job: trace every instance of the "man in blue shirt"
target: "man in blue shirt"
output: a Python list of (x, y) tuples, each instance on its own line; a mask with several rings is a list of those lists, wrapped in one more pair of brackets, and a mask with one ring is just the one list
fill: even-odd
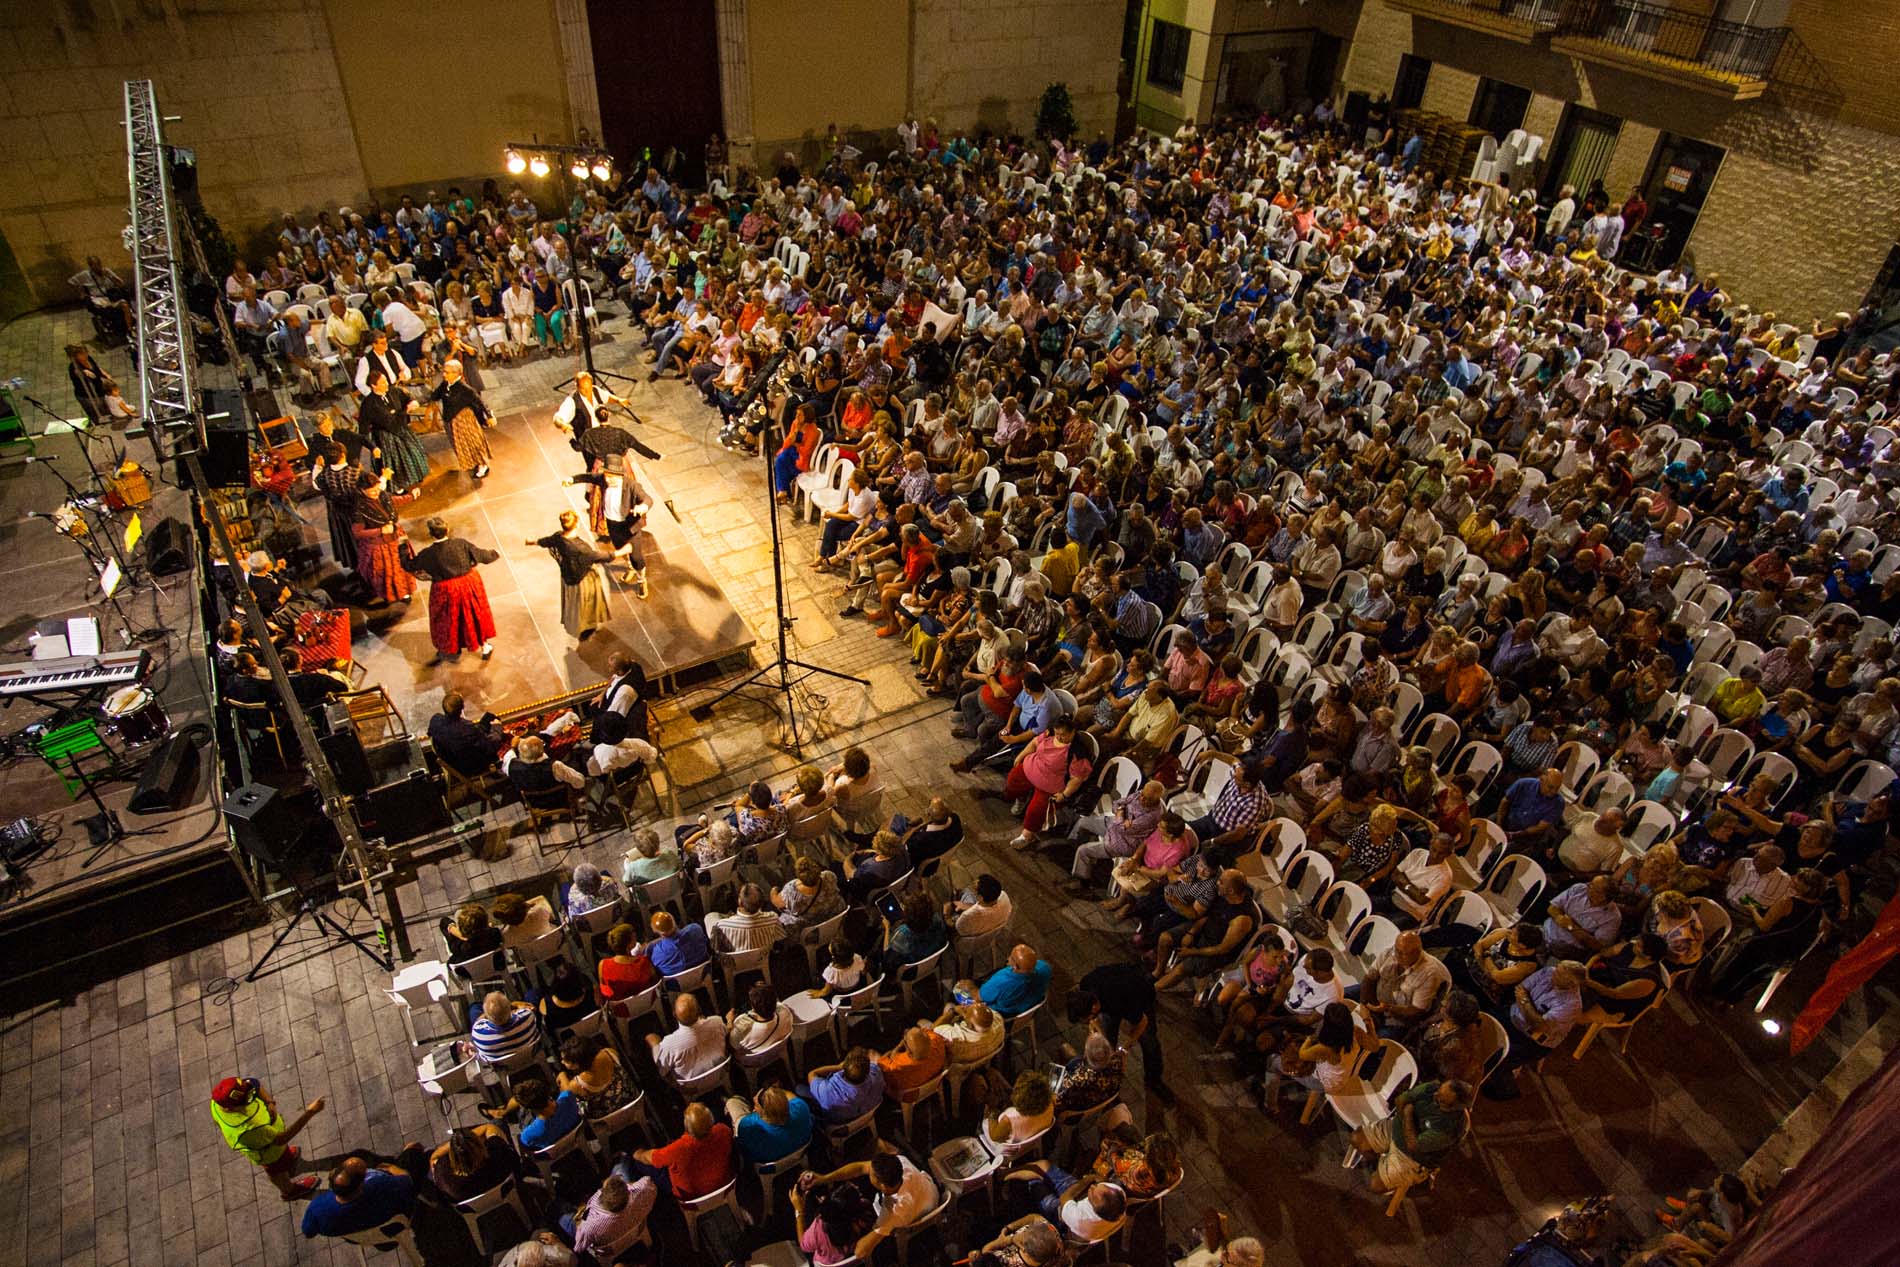
[(353, 1155), (335, 1167), (329, 1177), (330, 1190), (316, 1195), (307, 1207), (301, 1224), (304, 1237), (341, 1236), (378, 1227), (394, 1218), (411, 1214), (416, 1202), (415, 1180), (401, 1166), (390, 1164), (372, 1167), (362, 1155)]
[(1011, 952), (1008, 963), (984, 982), (979, 993), (982, 1001), (1005, 1019), (1012, 1019), (1042, 1002), (1048, 992), (1053, 970), (1049, 962), (1039, 959), (1035, 950), (1026, 944), (1018, 944)]
[(775, 1162), (809, 1143), (813, 1132), (813, 1115), (810, 1103), (776, 1086), (767, 1086), (756, 1095), (748, 1113), (744, 1099), (733, 1097), (727, 1100), (727, 1114), (734, 1120), (737, 1145), (746, 1161), (755, 1165)]
[(1078, 542), (1086, 552), (1091, 549), (1106, 525), (1103, 514), (1084, 493), (1076, 492), (1069, 497), (1064, 525), (1069, 539)]
[(1561, 820), (1565, 803), (1561, 795), (1563, 778), (1561, 770), (1550, 766), (1535, 776), (1527, 776), (1514, 781), (1505, 792), (1500, 821), (1515, 851), (1527, 846), (1548, 857), (1554, 848), (1558, 837), (1556, 829)]
[(883, 1099), (884, 1073), (864, 1047), (853, 1047), (840, 1063), (812, 1070), (807, 1085), (799, 1089), (801, 1095), (812, 1101), (821, 1120), (831, 1123), (843, 1123), (853, 1121), (874, 1110)]
[(521, 1080), (515, 1090), (515, 1100), (526, 1110), (534, 1116), (519, 1129), (519, 1140), (523, 1150), (532, 1151), (547, 1147), (564, 1139), (582, 1123), (582, 1113), (579, 1100), (567, 1090), (553, 1095), (549, 1086), (542, 1078), (530, 1077)]
[(673, 976), (709, 961), (711, 954), (705, 929), (696, 922), (689, 922), (683, 927), (679, 926), (670, 912), (662, 910), (654, 913), (650, 923), (656, 939), (646, 948), (649, 960), (663, 976)]

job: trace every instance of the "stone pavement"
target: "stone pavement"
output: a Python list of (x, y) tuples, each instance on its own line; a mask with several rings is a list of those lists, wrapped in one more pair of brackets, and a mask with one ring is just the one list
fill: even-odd
[[(211, 1085), (229, 1072), (262, 1077), (287, 1107), (320, 1095), (329, 1103), (300, 1142), (313, 1160), (365, 1146), (393, 1154), (405, 1140), (440, 1141), (447, 1124), (417, 1088), (409, 1040), (367, 959), (300, 933), (256, 984), (232, 987), (275, 932), (263, 927), (110, 981), (74, 981), (68, 1000), (0, 1021), (0, 1267), (35, 1265), (356, 1263), (354, 1247), (305, 1243), (273, 1189), (222, 1145), (205, 1104)], [(1629, 1057), (1603, 1040), (1580, 1063), (1559, 1055), (1516, 1103), (1479, 1105), (1475, 1143), (1446, 1167), (1439, 1185), (1386, 1221), (1356, 1173), (1340, 1168), (1343, 1139), (1326, 1118), (1302, 1128), (1292, 1108), (1270, 1118), (1244, 1100), (1225, 1067), (1202, 1062), (1211, 1035), (1178, 994), (1166, 1000), (1163, 1036), (1171, 1104), (1128, 1091), (1142, 1121), (1184, 1139), (1190, 1177), (1166, 1211), (1171, 1237), (1184, 1240), (1208, 1203), (1230, 1210), (1235, 1228), (1263, 1236), (1273, 1263), (1492, 1263), (1566, 1198), (1613, 1191), (1640, 1228), (1659, 1195), (1747, 1157), (1894, 999), (1884, 987), (1853, 1001), (1826, 1039), (1792, 1062), (1747, 1016), (1710, 1012), (1678, 997), (1634, 1035)], [(826, 681), (800, 689), (810, 761), (826, 764), (850, 741), (870, 747), (901, 810), (946, 792), (971, 829), (950, 871), (959, 883), (990, 869), (1018, 902), (1018, 931), (1058, 965), (1057, 991), (1090, 966), (1128, 953), (1124, 936), (1091, 904), (1064, 900), (1055, 867), (1008, 852), (1006, 811), (970, 796), (980, 780), (951, 774), (943, 704), (921, 696), (902, 657), (860, 621), (839, 621), (825, 584), (802, 566), (816, 531), (799, 527), (786, 552), (796, 655), (873, 680), (869, 692)], [(639, 383), (633, 399), (669, 443), (702, 449), (691, 476), (667, 486), (741, 615), (773, 640), (762, 467), (712, 447), (717, 417), (676, 385)], [(685, 715), (706, 689), (657, 710), (668, 817), (729, 797), (752, 778), (793, 769), (774, 715), (760, 704), (728, 704), (705, 726)], [(546, 885), (554, 868), (615, 859), (626, 844), (615, 831), (540, 856), (526, 835), (499, 862), (454, 861), (426, 869), (401, 895), (419, 951), (432, 954), (434, 921), (467, 896)], [(0, 374), (24, 373), (69, 408), (59, 346), (85, 323), (76, 313), (27, 318), (0, 332)], [(490, 374), (489, 402), (499, 413), (544, 403), (574, 362), (537, 360)], [(457, 1229), (429, 1225), (423, 1242), (435, 1267), (477, 1260)], [(676, 1217), (655, 1216), (669, 1262), (688, 1262)], [(1814, 983), (1812, 969), (1788, 983), (1774, 1010), (1782, 1019)], [(1144, 1233), (1131, 1261), (1160, 1262), (1157, 1238)], [(628, 365), (625, 341), (601, 351), (604, 368)]]

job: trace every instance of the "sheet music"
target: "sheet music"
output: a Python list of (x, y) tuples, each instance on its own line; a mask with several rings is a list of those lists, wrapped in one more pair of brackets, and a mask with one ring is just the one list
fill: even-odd
[(62, 654), (77, 656), (91, 656), (99, 654), (101, 648), (100, 627), (96, 618), (89, 616), (70, 618), (66, 623), (66, 640), (68, 651)]

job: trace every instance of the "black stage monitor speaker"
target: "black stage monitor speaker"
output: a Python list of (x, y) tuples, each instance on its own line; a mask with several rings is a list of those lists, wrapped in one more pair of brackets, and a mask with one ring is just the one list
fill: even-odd
[(154, 814), (183, 809), (196, 783), (200, 759), (197, 745), (188, 734), (181, 733), (170, 736), (147, 760), (136, 787), (128, 802), (129, 811), (139, 814)]
[(225, 798), (223, 809), (239, 847), (267, 868), (282, 873), (293, 860), (294, 846), (302, 833), (281, 793), (268, 785), (252, 783), (238, 787)]
[(366, 834), (382, 838), (388, 844), (397, 844), (413, 840), (451, 825), (452, 820), (438, 781), (425, 770), (415, 770), (405, 779), (372, 789), (360, 804)]
[(206, 420), (205, 447), (200, 460), (207, 479), (214, 488), (245, 487), (249, 482), (249, 427), (243, 398), (238, 392), (224, 389), (206, 389), (201, 395)]
[(332, 733), (319, 736), (319, 746), (336, 777), (341, 790), (352, 796), (363, 796), (370, 790), (372, 775), (360, 738), (353, 726), (346, 725)]
[(176, 517), (166, 517), (152, 527), (145, 537), (146, 562), (154, 575), (167, 576), (190, 570), (191, 544), (189, 529)]

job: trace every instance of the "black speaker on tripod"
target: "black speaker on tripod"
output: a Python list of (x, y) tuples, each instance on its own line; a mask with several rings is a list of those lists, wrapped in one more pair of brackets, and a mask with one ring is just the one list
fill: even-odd
[(222, 807), (238, 847), (268, 870), (296, 885), (317, 883), (332, 873), (332, 860), (323, 853), (333, 838), (312, 792), (291, 796), (267, 785), (253, 783), (240, 786), (227, 796)]

